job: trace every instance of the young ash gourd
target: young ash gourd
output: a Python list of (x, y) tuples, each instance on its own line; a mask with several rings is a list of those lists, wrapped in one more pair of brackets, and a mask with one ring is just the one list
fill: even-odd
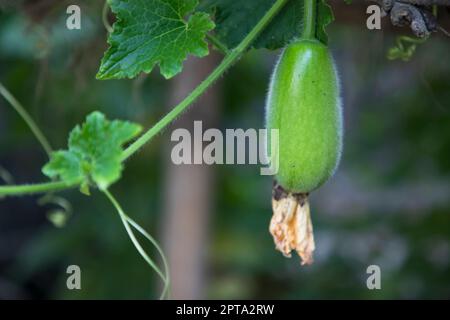
[(300, 39), (288, 45), (284, 50), (273, 72), (266, 107), (266, 129), (278, 129), (279, 138), (276, 146), (270, 146), (271, 138), (269, 133), (268, 140), (268, 151), (271, 151), (271, 159), (278, 159), (278, 170), (274, 184), (272, 201), (273, 215), (270, 225), (270, 231), (274, 238), (276, 248), (287, 257), (291, 257), (291, 251), (295, 249), (301, 258), (302, 264), (312, 264), (315, 247), (308, 200), (309, 193), (318, 188), (333, 175), (339, 163), (342, 147), (342, 115), (339, 82), (333, 59), (327, 47), (316, 39)]

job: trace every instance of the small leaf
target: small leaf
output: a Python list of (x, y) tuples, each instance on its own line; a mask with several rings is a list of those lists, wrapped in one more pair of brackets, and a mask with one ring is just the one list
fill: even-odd
[(125, 78), (123, 77), (133, 78), (141, 72), (150, 73), (155, 65), (159, 65), (161, 74), (166, 78), (171, 78), (182, 70), (182, 64), (189, 54), (201, 57), (208, 55), (208, 45), (204, 40), (206, 33), (215, 27), (208, 14), (199, 12), (191, 14), (186, 21), (185, 18), (198, 6), (198, 0), (108, 0), (112, 11), (116, 14), (117, 20), (113, 27), (113, 31), (109, 36), (108, 41), (110, 47), (103, 57), (97, 79)]
[(89, 194), (89, 185), (93, 181), (99, 188), (103, 190), (120, 178), (122, 169), (121, 157), (123, 144), (137, 136), (141, 130), (140, 126), (136, 124), (120, 120), (111, 121), (107, 120), (104, 115), (99, 112), (93, 112), (86, 118), (86, 122), (81, 126), (76, 126), (71, 132), (69, 137), (68, 150), (61, 150), (53, 153), (50, 160), (43, 168), (43, 173), (51, 178), (59, 178), (64, 181), (70, 182), (76, 180), (81, 180), (81, 191), (86, 194)]

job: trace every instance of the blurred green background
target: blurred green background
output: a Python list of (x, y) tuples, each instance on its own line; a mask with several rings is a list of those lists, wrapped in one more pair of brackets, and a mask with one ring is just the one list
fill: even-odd
[[(398, 34), (409, 32), (405, 29), (370, 31), (365, 28), (365, 6), (355, 4), (351, 19), (341, 4), (331, 1), (336, 9), (336, 21), (329, 29), (330, 43), (341, 77), (345, 116), (345, 148), (340, 169), (331, 181), (312, 196), (311, 205), (317, 246), (315, 264), (301, 268), (298, 258), (286, 259), (276, 250), (268, 230), (271, 213), (271, 177), (259, 176), (259, 166), (175, 166), (170, 164), (170, 132), (180, 126), (190, 127), (195, 119), (219, 128), (263, 128), (264, 102), (271, 70), (279, 52), (251, 51), (214, 86), (202, 100), (129, 161), (122, 180), (112, 188), (127, 212), (163, 243), (171, 263), (174, 281), (172, 292), (174, 298), (220, 298), (327, 299), (348, 298), (369, 299), (450, 298), (450, 83), (449, 38), (437, 33), (419, 47), (410, 62), (387, 61), (386, 54)], [(29, 111), (56, 148), (66, 147), (67, 133), (93, 110), (100, 110), (110, 118), (128, 119), (150, 127), (210, 71), (221, 57), (217, 53), (205, 59), (189, 59), (184, 73), (166, 82), (157, 71), (133, 80), (98, 81), (94, 78), (106, 45), (106, 32), (101, 19), (103, 1), (71, 1), (82, 7), (82, 30), (69, 31), (65, 27), (67, 3), (58, 1), (25, 1), (21, 5), (3, 4), (0, 8), (0, 80)], [(61, 193), (72, 204), (74, 212), (64, 229), (55, 228), (45, 217), (52, 207), (37, 205), (38, 196), (0, 199), (0, 298), (137, 299), (156, 298), (161, 288), (158, 278), (133, 248), (114, 209), (103, 195), (96, 192), (89, 198), (74, 190)], [(48, 159), (26, 126), (4, 99), (0, 97), (0, 167), (12, 174), (16, 183), (45, 181), (39, 169)], [(68, 290), (66, 268), (72, 264), (80, 265), (82, 272), (82, 290)], [(371, 264), (380, 265), (382, 290), (368, 290), (366, 268)]]

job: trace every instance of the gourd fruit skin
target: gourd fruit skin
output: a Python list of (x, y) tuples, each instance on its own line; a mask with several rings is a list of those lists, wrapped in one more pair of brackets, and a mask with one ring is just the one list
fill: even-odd
[[(331, 177), (336, 169), (340, 160), (342, 145), (342, 112), (340, 95), (339, 82), (333, 59), (327, 47), (317, 40), (301, 39), (288, 45), (283, 52), (273, 72), (266, 107), (266, 128), (271, 129), (279, 129), (278, 164), (278, 172), (276, 177), (279, 184), (288, 191), (294, 193), (308, 193), (319, 187)], [(268, 151), (270, 152), (270, 131), (269, 129)], [(277, 159), (272, 155), (271, 159)]]

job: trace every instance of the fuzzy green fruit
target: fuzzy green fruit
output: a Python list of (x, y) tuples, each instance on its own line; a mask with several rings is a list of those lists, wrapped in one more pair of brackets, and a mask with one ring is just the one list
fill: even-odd
[(266, 124), (268, 129), (279, 129), (279, 144), (278, 148), (279, 156), (277, 179), (279, 184), (289, 192), (296, 193), (308, 193), (319, 187), (332, 176), (338, 165), (340, 158), (342, 146), (342, 114), (340, 98), (339, 81), (332, 57), (327, 47), (319, 41), (301, 39), (287, 46), (281, 56), (272, 76), (266, 107)]

